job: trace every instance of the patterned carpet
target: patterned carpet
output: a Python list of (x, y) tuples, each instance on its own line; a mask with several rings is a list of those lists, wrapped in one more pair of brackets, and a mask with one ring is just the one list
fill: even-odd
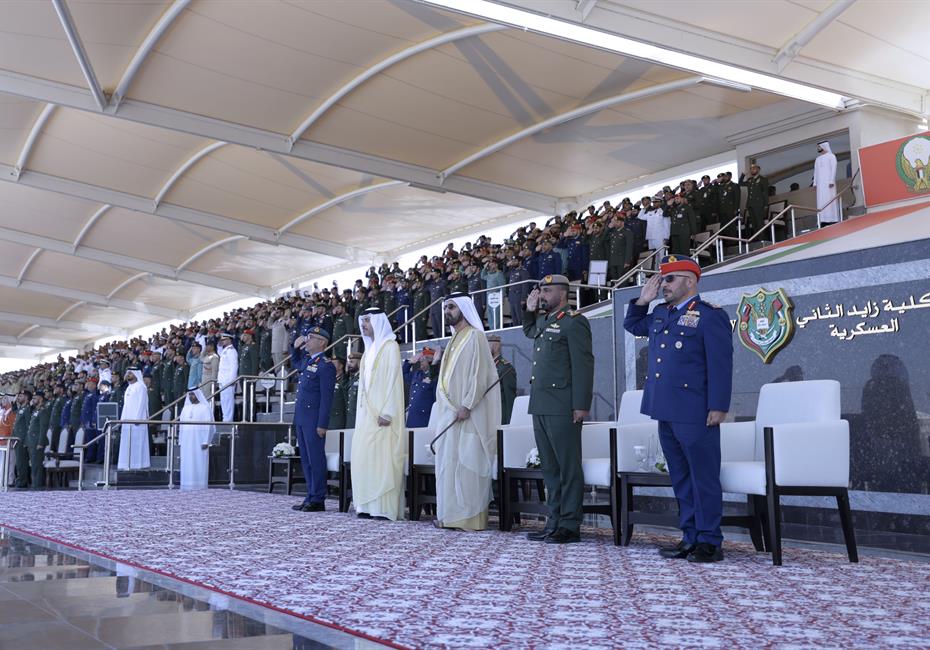
[(379, 522), (337, 513), (297, 513), (289, 508), (297, 498), (217, 489), (204, 492), (144, 491), (9, 493), (0, 497), (0, 524), (222, 591), (402, 647), (492, 647), (583, 648), (679, 646), (738, 647), (778, 646), (783, 647), (926, 647), (930, 639), (930, 564), (866, 557), (856, 566), (837, 554), (786, 548), (784, 567), (772, 568), (769, 555), (755, 553), (748, 544), (726, 543), (727, 561), (712, 566), (659, 559), (653, 545), (661, 539), (636, 534), (629, 548), (614, 547), (606, 531), (586, 531), (582, 544), (558, 546), (529, 542), (520, 533), (460, 533), (433, 529), (429, 522)]

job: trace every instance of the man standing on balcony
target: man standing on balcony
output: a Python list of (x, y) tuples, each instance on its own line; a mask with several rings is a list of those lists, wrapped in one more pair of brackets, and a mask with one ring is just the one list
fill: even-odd
[(835, 201), (836, 193), (836, 175), (837, 161), (836, 157), (832, 152), (828, 141), (823, 141), (817, 144), (818, 157), (815, 159), (813, 184), (816, 189), (816, 199), (819, 210), (819, 219), (821, 223), (834, 223), (840, 221), (839, 201)]
[[(662, 260), (660, 271), (645, 284), (639, 298), (630, 302), (623, 327), (634, 336), (648, 336), (649, 357), (641, 411), (658, 421), (659, 436), (675, 495), (678, 501), (682, 539), (676, 546), (660, 549), (661, 557), (684, 559), (701, 563), (723, 560), (721, 524), (722, 514), (720, 426), (729, 411), (732, 382), (732, 334), (727, 312), (700, 299), (697, 287), (701, 272), (695, 260), (671, 255)], [(665, 302), (648, 314), (649, 304), (658, 296), (661, 287)]]
[(748, 225), (748, 231), (744, 232), (744, 237), (751, 237), (764, 227), (767, 217), (767, 210), (769, 191), (769, 181), (760, 173), (761, 169), (758, 164), (753, 163), (750, 167), (749, 178), (741, 176), (740, 185), (747, 187), (746, 218)]

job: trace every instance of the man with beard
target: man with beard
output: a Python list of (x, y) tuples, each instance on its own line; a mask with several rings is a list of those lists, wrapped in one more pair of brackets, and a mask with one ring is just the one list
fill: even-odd
[(541, 281), (539, 287), (529, 294), (523, 318), (524, 335), (534, 340), (534, 361), (528, 412), (533, 416), (534, 432), (545, 481), (549, 514), (544, 531), (527, 535), (530, 540), (558, 544), (579, 542), (584, 487), (581, 450), (581, 431), (583, 419), (588, 415), (593, 396), (594, 361), (590, 325), (585, 316), (568, 309), (569, 279), (562, 275), (547, 275)]

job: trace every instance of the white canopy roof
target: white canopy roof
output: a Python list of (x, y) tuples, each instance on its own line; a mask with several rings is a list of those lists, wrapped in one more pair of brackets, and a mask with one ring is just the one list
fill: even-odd
[[(411, 0), (297, 1), (292, 2), (27, 0), (0, 4), (0, 263), (0, 355), (21, 356), (44, 349), (69, 347), (245, 296), (269, 296), (295, 282), (381, 259), (470, 230), (583, 205), (617, 184), (733, 149), (730, 138), (768, 116), (811, 108), (803, 102), (654, 63), (492, 23)], [(744, 38), (775, 42), (759, 21), (759, 34), (743, 32)], [(799, 13), (795, 3), (772, 2), (774, 12)], [(927, 74), (925, 67), (900, 82), (917, 82)], [(643, 12), (641, 3), (623, 3)]]

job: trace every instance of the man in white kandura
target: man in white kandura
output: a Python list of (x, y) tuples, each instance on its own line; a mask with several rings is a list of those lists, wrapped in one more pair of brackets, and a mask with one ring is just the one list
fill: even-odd
[(837, 161), (836, 157), (832, 152), (828, 141), (823, 141), (817, 144), (818, 155), (815, 160), (813, 184), (816, 189), (816, 202), (819, 209), (819, 222), (824, 223), (835, 223), (841, 220), (839, 201), (832, 201), (836, 196), (836, 177)]
[(365, 347), (360, 366), (360, 378), (351, 456), (352, 496), (358, 517), (397, 520), (403, 518), (404, 478), (404, 465), (406, 457), (406, 442), (404, 422), (404, 389), (399, 348), (387, 316), (379, 308), (368, 308), (359, 318), (359, 325)]
[(487, 525), (496, 447), (496, 433), (501, 423), (501, 397), (498, 388), (489, 389), (498, 381), (497, 370), (481, 322), (470, 296), (458, 292), (450, 295), (443, 305), (445, 320), (453, 329), (453, 336), (443, 355), (436, 394), (437, 417), (435, 435), (446, 430), (434, 445), (436, 451), (437, 527), (482, 531)]
[[(118, 462), (118, 470), (149, 468), (150, 464), (149, 439), (148, 425), (144, 424), (129, 425), (122, 424), (120, 431)], [(148, 406), (148, 391), (143, 381), (142, 372), (136, 368), (130, 368), (125, 375), (127, 386), (124, 395), (124, 403), (120, 418), (122, 420), (145, 420), (149, 419)]]
[(180, 486), (182, 490), (206, 489), (208, 485), (208, 448), (215, 431), (214, 424), (185, 424), (185, 422), (207, 422), (213, 420), (213, 411), (202, 390), (196, 389), (188, 391), (179, 419), (181, 423), (179, 429), (180, 457)]
[(218, 388), (227, 387), (222, 389), (220, 396), (222, 418), (224, 422), (231, 422), (234, 416), (235, 394), (235, 384), (233, 383), (238, 375), (238, 369), (239, 361), (237, 352), (232, 344), (232, 335), (223, 332), (220, 336), (219, 362), (217, 376)]

